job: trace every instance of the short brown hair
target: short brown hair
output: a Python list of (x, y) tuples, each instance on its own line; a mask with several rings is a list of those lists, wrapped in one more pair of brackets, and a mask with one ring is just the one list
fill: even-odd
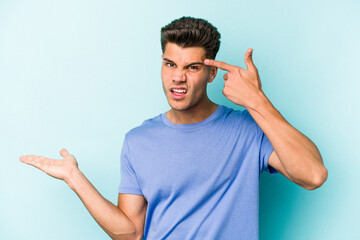
[(183, 48), (188, 47), (204, 47), (206, 54), (206, 58), (214, 59), (219, 49), (220, 45), (220, 38), (221, 36), (216, 27), (215, 27), (206, 20), (200, 18), (186, 17), (184, 17), (174, 20), (167, 25), (161, 28), (161, 44), (162, 52), (164, 53), (166, 45), (169, 42), (174, 43), (178, 45)]

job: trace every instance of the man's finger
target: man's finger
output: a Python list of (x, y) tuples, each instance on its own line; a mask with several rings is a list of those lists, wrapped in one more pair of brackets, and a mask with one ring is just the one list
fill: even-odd
[(27, 156), (22, 156), (20, 157), (20, 161), (29, 165), (31, 165), (41, 170), (42, 170), (42, 165), (45, 160), (46, 162), (46, 157), (33, 155), (25, 155)]
[(248, 70), (250, 69), (251, 70), (255, 70), (256, 68), (253, 62), (252, 57), (253, 49), (251, 48), (249, 48), (246, 53), (244, 58), (245, 62), (246, 65)]
[(21, 162), (26, 163), (30, 162), (29, 161), (29, 157), (27, 156), (20, 156), (19, 158)]
[(27, 155), (25, 156), (20, 156), (20, 158), (19, 158), (21, 162), (25, 163), (30, 164), (37, 160), (42, 160), (46, 158), (42, 156), (31, 155)]
[(228, 73), (227, 73), (223, 76), (224, 80), (226, 80), (228, 79)]
[(60, 151), (60, 155), (65, 158), (68, 154), (69, 155), (68, 151), (64, 148), (63, 147)]
[(214, 60), (210, 59), (205, 59), (204, 64), (217, 67), (223, 70), (229, 71), (229, 72), (233, 70), (236, 66), (231, 65), (224, 62)]

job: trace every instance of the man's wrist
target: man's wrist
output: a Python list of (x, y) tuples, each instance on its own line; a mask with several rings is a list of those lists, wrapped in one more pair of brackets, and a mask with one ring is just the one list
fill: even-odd
[(79, 178), (82, 174), (82, 173), (77, 166), (74, 166), (69, 172), (67, 177), (64, 180), (72, 190), (75, 190), (76, 184), (76, 179), (80, 179)]
[(254, 99), (253, 103), (252, 101), (252, 105), (247, 107), (247, 109), (250, 113), (252, 111), (258, 112), (265, 106), (270, 104), (271, 105), (272, 105), (270, 101), (266, 96), (263, 91), (259, 91), (259, 92), (256, 99)]

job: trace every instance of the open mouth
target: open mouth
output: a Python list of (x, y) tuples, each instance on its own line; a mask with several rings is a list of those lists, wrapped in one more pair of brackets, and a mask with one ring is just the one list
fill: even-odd
[(172, 96), (176, 99), (182, 99), (185, 95), (187, 92), (188, 91), (184, 88), (172, 88), (170, 89)]

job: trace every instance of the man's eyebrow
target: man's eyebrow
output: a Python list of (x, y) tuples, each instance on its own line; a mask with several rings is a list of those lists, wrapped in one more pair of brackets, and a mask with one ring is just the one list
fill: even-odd
[[(184, 67), (187, 67), (193, 65), (206, 65), (202, 62), (194, 62), (189, 64), (188, 64)], [(170, 62), (175, 64), (176, 63), (171, 60), (166, 58), (164, 58), (162, 59), (165, 61)]]
[(176, 63), (171, 60), (164, 57), (163, 60), (169, 62), (174, 63), (174, 64)]

